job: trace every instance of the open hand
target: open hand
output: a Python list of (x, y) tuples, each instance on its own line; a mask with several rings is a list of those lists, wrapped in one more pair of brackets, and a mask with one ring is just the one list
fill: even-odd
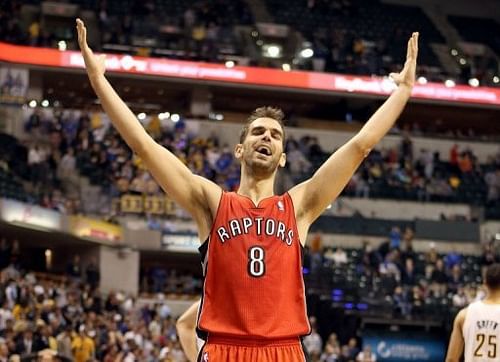
[(418, 32), (414, 32), (408, 42), (407, 53), (406, 61), (402, 70), (400, 73), (391, 73), (390, 76), (398, 86), (404, 85), (411, 89), (415, 85), (416, 69), (416, 61), (418, 53), (418, 40), (419, 34)]
[(78, 41), (85, 64), (86, 68), (89, 78), (102, 75), (105, 73), (105, 55), (96, 56), (89, 47), (87, 43), (87, 31), (82, 19), (76, 19), (76, 24), (78, 35)]

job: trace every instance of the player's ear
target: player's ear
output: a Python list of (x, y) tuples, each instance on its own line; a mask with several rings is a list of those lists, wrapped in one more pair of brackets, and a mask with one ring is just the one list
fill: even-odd
[(280, 157), (279, 164), (279, 166), (283, 168), (284, 166), (285, 168), (286, 162), (286, 154), (283, 152)]
[(243, 145), (241, 143), (237, 143), (234, 150), (234, 157), (239, 160), (240, 160), (243, 154)]

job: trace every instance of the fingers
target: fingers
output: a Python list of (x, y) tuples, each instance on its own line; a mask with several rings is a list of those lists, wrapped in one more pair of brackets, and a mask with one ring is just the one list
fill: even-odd
[(410, 42), (409, 46), (410, 48), (411, 58), (416, 59), (418, 51), (418, 40), (419, 34), (418, 32), (414, 32), (412, 35), (411, 39), (410, 37)]
[(408, 41), (407, 50), (407, 60), (412, 59), (416, 59), (418, 51), (418, 40), (419, 34), (418, 32), (414, 32)]
[(78, 18), (77, 17), (76, 22), (77, 26), (78, 38), (79, 45), (82, 50), (87, 47), (86, 32), (86, 28), (82, 20)]

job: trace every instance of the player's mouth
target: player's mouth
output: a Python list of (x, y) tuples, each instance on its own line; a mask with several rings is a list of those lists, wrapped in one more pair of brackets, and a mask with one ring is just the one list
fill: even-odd
[(256, 152), (259, 154), (266, 156), (271, 156), (272, 154), (272, 153), (271, 149), (267, 146), (262, 145), (258, 147), (257, 146)]

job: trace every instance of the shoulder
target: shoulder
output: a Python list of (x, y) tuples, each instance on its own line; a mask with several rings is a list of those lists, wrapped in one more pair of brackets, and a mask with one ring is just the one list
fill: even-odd
[(455, 318), (454, 325), (457, 327), (462, 328), (463, 324), (464, 324), (468, 309), (469, 309), (469, 306), (464, 308), (459, 311)]

